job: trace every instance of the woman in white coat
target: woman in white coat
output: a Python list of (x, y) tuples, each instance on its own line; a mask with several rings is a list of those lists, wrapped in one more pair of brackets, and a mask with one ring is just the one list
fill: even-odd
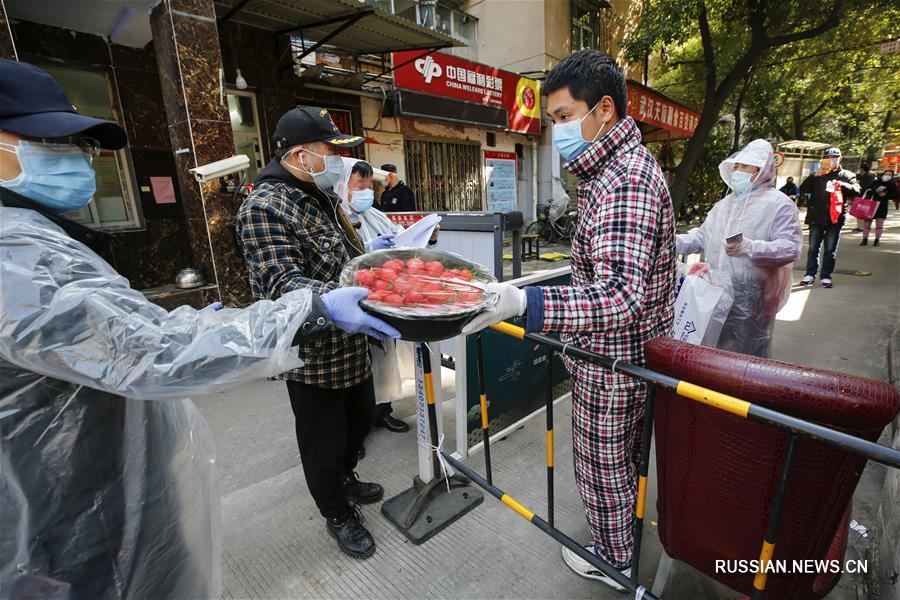
[(720, 349), (769, 358), (775, 315), (790, 295), (792, 264), (799, 257), (802, 241), (802, 232), (797, 208), (788, 196), (774, 189), (775, 172), (773, 147), (766, 140), (756, 139), (719, 165), (720, 176), (732, 191), (714, 205), (701, 226), (676, 237), (676, 249), (679, 254), (704, 253), (705, 262), (692, 267), (691, 273), (703, 275), (711, 270), (717, 271), (729, 287), (734, 299), (717, 345)]
[[(345, 158), (345, 172), (341, 180), (335, 185), (334, 190), (342, 200), (341, 205), (369, 250), (372, 241), (382, 236), (398, 234), (403, 230), (402, 226), (395, 224), (381, 211), (373, 207), (374, 197), (373, 181), (374, 171), (370, 164), (364, 161), (351, 162)], [(371, 365), (376, 395), (376, 406), (375, 425), (397, 433), (407, 432), (410, 428), (407, 423), (392, 416), (391, 401), (402, 398), (402, 382), (398, 349), (404, 359), (407, 352), (392, 341), (381, 344), (370, 344)], [(403, 359), (404, 367), (410, 366), (412, 354), (409, 352), (409, 361)]]

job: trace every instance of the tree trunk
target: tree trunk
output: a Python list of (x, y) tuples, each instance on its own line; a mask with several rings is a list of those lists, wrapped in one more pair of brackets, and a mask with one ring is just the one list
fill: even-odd
[(763, 45), (753, 46), (737, 62), (725, 78), (711, 95), (708, 90), (704, 103), (701, 117), (692, 137), (688, 140), (682, 160), (677, 169), (671, 189), (671, 193), (674, 208), (677, 213), (686, 192), (691, 174), (703, 151), (703, 147), (710, 132), (718, 120), (721, 109), (731, 94), (740, 82), (744, 73), (756, 65), (761, 58), (764, 50)]

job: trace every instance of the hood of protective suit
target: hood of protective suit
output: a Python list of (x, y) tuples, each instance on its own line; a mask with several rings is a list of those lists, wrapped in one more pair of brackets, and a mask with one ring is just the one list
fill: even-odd
[[(335, 184), (334, 189), (335, 193), (340, 197), (343, 202), (350, 202), (349, 184), (349, 180), (351, 176), (353, 165), (361, 161), (359, 159), (343, 157), (344, 170), (339, 181)], [(388, 172), (378, 168), (373, 167), (374, 177), (375, 180), (383, 183), (386, 179)]]
[(759, 167), (760, 170), (753, 181), (751, 191), (766, 186), (772, 187), (775, 179), (774, 150), (771, 144), (763, 139), (757, 139), (750, 142), (743, 148), (722, 161), (719, 166), (720, 177), (731, 190), (731, 175), (734, 169), (734, 164), (739, 163)]

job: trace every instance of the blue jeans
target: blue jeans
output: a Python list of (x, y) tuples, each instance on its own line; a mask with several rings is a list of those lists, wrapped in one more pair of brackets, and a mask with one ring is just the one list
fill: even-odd
[(843, 219), (836, 224), (820, 225), (809, 225), (809, 246), (806, 270), (806, 276), (815, 276), (819, 269), (819, 260), (820, 246), (825, 245), (822, 249), (822, 264), (821, 275), (822, 279), (830, 278), (835, 266), (837, 252), (843, 223)]

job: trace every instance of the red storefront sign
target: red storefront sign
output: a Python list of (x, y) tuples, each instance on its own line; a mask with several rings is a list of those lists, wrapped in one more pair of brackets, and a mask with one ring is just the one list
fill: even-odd
[(417, 57), (421, 57), (394, 70), (394, 83), (396, 87), (506, 109), (509, 117), (509, 129), (516, 132), (540, 134), (540, 90), (538, 81), (513, 73), (440, 53), (433, 53), (421, 58), (422, 51), (393, 52), (393, 65), (400, 65)]
[(692, 137), (700, 118), (700, 114), (656, 93), (649, 89), (634, 82), (627, 81), (628, 97), (628, 114), (637, 121), (666, 130), (666, 134), (659, 139), (675, 139)]
[(387, 212), (385, 214), (389, 219), (392, 222), (405, 228), (407, 228), (420, 220), (430, 213), (424, 212)]

